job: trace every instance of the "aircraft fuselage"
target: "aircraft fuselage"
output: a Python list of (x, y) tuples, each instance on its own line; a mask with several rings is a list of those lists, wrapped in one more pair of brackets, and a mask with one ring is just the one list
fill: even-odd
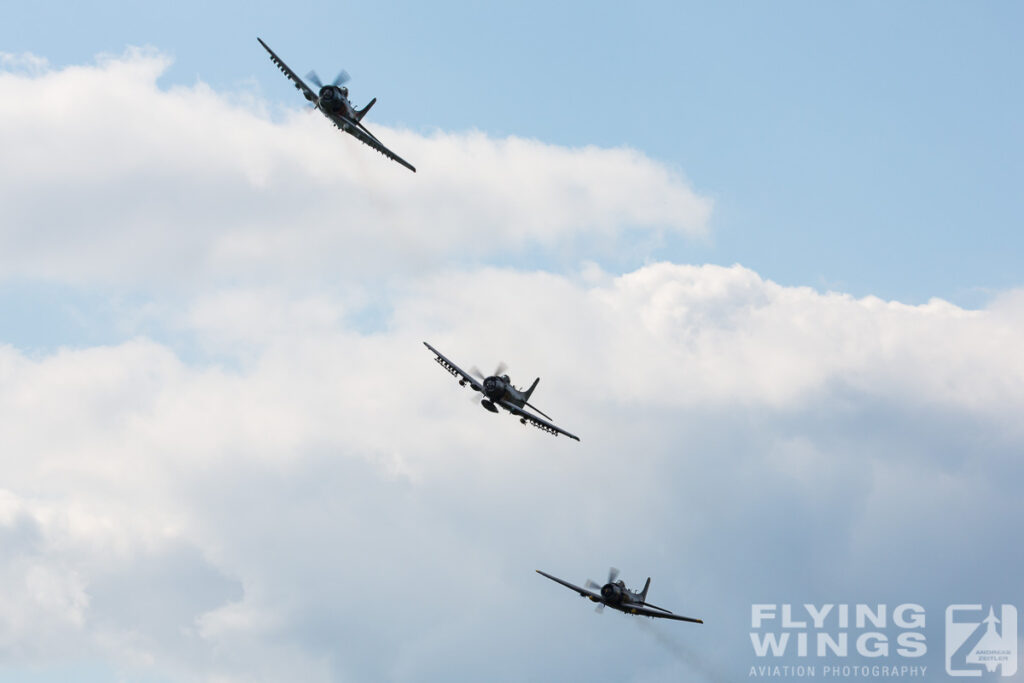
[(507, 374), (502, 376), (492, 376), (485, 378), (482, 384), (483, 388), (483, 392), (487, 399), (494, 403), (504, 400), (521, 407), (525, 404), (526, 399), (523, 393), (514, 387), (511, 383)]
[(341, 87), (332, 85), (325, 85), (320, 89), (317, 101), (317, 106), (321, 111), (344, 116), (351, 119), (355, 119), (355, 111)]
[(642, 604), (643, 600), (640, 594), (627, 589), (622, 581), (612, 582), (603, 585), (600, 591), (602, 598), (608, 606), (628, 611), (627, 606), (633, 604)]

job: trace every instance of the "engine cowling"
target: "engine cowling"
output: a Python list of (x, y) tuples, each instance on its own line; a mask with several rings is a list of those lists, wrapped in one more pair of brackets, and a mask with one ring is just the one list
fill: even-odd
[(487, 377), (483, 383), (483, 393), (492, 400), (498, 400), (505, 395), (506, 386), (502, 379), (495, 377)]
[(318, 97), (318, 105), (322, 110), (334, 112), (340, 111), (345, 108), (345, 97), (343, 91), (337, 87), (332, 85), (325, 85), (320, 89)]
[(622, 591), (621, 587), (615, 584), (606, 584), (601, 589), (602, 598), (609, 603), (620, 603), (622, 600)]

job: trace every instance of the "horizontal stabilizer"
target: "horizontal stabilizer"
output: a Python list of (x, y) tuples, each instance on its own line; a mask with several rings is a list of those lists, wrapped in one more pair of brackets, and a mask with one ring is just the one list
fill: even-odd
[(535, 406), (527, 402), (524, 402), (524, 405), (530, 408), (548, 420), (553, 420), (553, 419)]
[(647, 607), (663, 612), (667, 614), (674, 614), (669, 610), (657, 606), (645, 601), (642, 604)]

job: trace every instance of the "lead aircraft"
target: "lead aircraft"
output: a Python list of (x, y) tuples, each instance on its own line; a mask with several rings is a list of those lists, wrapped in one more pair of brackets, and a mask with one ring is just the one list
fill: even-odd
[[(587, 588), (580, 587), (536, 569), (538, 574), (569, 588), (581, 596), (598, 603), (597, 611), (601, 612), (606, 605), (627, 614), (691, 622), (703, 624), (703, 620), (674, 614), (669, 610), (653, 605), (645, 600), (652, 580), (648, 577), (642, 591), (636, 592), (627, 589), (623, 581), (617, 580), (618, 570), (611, 567), (606, 584), (602, 586), (588, 579), (586, 583)], [(589, 589), (598, 589), (598, 594)]]
[(348, 89), (342, 85), (350, 79), (346, 71), (342, 70), (333, 82), (327, 85), (322, 84), (316, 73), (311, 71), (307, 76), (320, 90), (316, 93), (294, 72), (258, 36), (258, 40), (270, 55), (270, 58), (304, 96), (310, 102), (340, 129), (415, 173), (414, 167), (385, 146), (361, 124), (361, 120), (376, 102), (375, 97), (362, 109), (355, 109), (348, 98)]

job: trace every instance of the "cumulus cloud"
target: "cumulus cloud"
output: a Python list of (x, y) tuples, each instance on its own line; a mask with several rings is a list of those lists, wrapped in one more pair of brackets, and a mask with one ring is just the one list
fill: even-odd
[[(29, 289), (57, 282), (108, 305), (113, 344), (74, 344), (56, 337), (41, 351), (0, 345), (0, 635), (0, 658), (10, 666), (102, 664), (116, 675), (207, 681), (483, 680), (738, 680), (753, 662), (747, 635), (751, 602), (920, 601), (936, 614), (974, 585), (982, 600), (1011, 601), (1023, 543), (1011, 526), (1022, 484), (1024, 296), (1007, 292), (979, 311), (936, 300), (918, 306), (779, 285), (746, 268), (650, 263), (616, 276), (596, 264), (664, 230), (698, 237), (706, 231), (710, 205), (675, 171), (630, 150), (573, 149), (484, 135), (373, 129), (422, 169), (415, 177), (302, 111), (274, 115), (253, 95), (158, 85), (167, 59), (154, 51), (131, 51), (90, 65), (50, 71), (42, 60), (2, 56), (0, 76), (0, 273)], [(559, 440), (487, 412), (432, 362), (425, 339), (465, 367), (507, 362), (518, 385), (542, 377), (534, 402), (584, 441)], [(706, 627), (656, 623), (645, 629), (611, 611), (599, 618), (579, 598), (532, 573), (537, 567), (574, 581), (601, 578), (612, 563), (632, 586), (652, 575), (656, 603), (707, 620)], [(523, 263), (573, 254), (552, 273)], [(927, 661), (942, 667), (937, 644)]]
[(39, 74), (46, 71), (49, 66), (49, 62), (45, 58), (29, 53), (15, 54), (4, 52), (0, 52), (0, 68), (6, 71), (24, 71), (33, 74)]
[(77, 283), (130, 284), (230, 280), (247, 276), (314, 279), (358, 278), (498, 255), (508, 258), (530, 250), (611, 253), (624, 247), (626, 234), (705, 235), (711, 202), (693, 191), (679, 172), (630, 149), (564, 148), (519, 138), (496, 139), (479, 132), (422, 134), (369, 124), (385, 142), (420, 166), (416, 176), (335, 130), (320, 116), (297, 108), (272, 118), (266, 104), (249, 93), (218, 93), (205, 86), (162, 88), (157, 81), (170, 62), (156, 51), (134, 49), (91, 65), (54, 70), (13, 68), (14, 58), (4, 60), (0, 79), (0, 199), (6, 210), (0, 233), (0, 267), (9, 275)]
[[(999, 515), (1013, 515), (1022, 472), (1010, 454), (1020, 448), (1021, 370), (1016, 352), (1024, 335), (1019, 307), (1010, 296), (987, 310), (967, 311), (937, 300), (917, 307), (777, 285), (746, 269), (654, 264), (617, 277), (591, 270), (574, 276), (491, 268), (424, 276), (396, 295), (385, 331), (356, 333), (330, 296), (288, 301), (272, 289), (230, 290), (198, 298), (180, 313), (180, 324), (218, 356), (245, 349), (236, 366), (186, 362), (167, 344), (145, 338), (34, 357), (9, 347), (0, 352), (0, 408), (9, 426), (0, 435), (5, 481), (3, 532), (10, 542), (9, 579), (40, 605), (3, 611), (7, 653), (27, 649), (41, 634), (58, 633), (79, 652), (100, 653), (126, 670), (157, 669), (206, 680), (273, 680), (288, 667), (310, 680), (472, 680), (605, 675), (615, 678), (732, 680), (747, 671), (749, 603), (774, 599), (874, 599), (879, 591), (905, 589), (917, 600), (946, 600), (957, 576), (1010, 587), (1017, 579), (999, 562)], [(483, 412), (431, 359), (424, 337), (465, 366), (505, 360), (518, 383), (542, 376), (535, 402), (584, 438), (579, 445)], [(631, 584), (653, 575), (658, 603), (708, 619), (708, 628), (643, 630), (610, 613), (598, 618), (578, 598), (531, 573), (537, 567), (575, 580), (600, 579), (608, 563), (620, 566)], [(140, 612), (127, 602), (149, 590), (161, 595)], [(964, 553), (948, 557), (951, 533)], [(600, 652), (636, 652), (635, 660)], [(944, 573), (920, 575), (941, 562)], [(15, 620), (31, 611), (38, 623)]]

